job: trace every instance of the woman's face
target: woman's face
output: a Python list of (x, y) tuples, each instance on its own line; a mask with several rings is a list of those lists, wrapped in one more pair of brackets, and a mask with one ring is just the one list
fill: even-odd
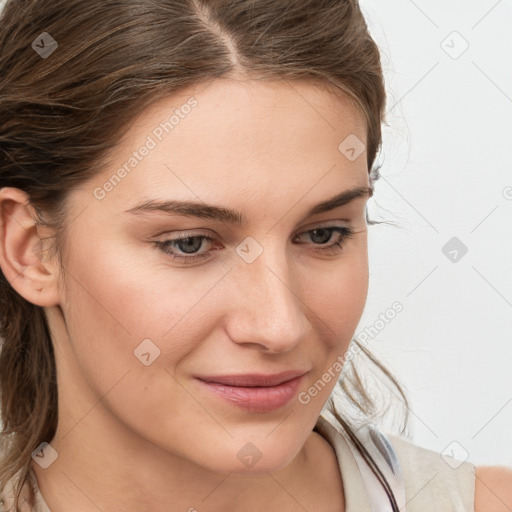
[[(155, 103), (137, 118), (101, 174), (71, 192), (68, 236), (62, 256), (64, 266), (59, 315), (50, 312), (59, 376), (59, 427), (61, 433), (78, 429), (83, 417), (98, 439), (106, 428), (130, 439), (134, 448), (150, 443), (163, 450), (220, 472), (273, 471), (285, 466), (302, 448), (335, 384), (344, 355), (363, 312), (368, 284), (366, 205), (368, 197), (364, 193), (343, 205), (312, 209), (351, 189), (369, 189), (365, 150), (366, 130), (362, 115), (339, 91), (337, 96), (316, 85), (299, 82), (218, 80)], [(296, 385), (257, 391), (204, 383), (199, 378), (233, 375), (272, 375), (291, 370), (304, 374)], [(194, 202), (202, 214), (193, 215), (188, 207), (151, 209), (140, 204)], [(344, 238), (346, 227), (354, 233)]]

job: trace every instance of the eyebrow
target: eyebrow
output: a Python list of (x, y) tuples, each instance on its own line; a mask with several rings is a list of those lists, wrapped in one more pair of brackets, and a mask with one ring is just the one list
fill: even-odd
[[(245, 215), (235, 210), (203, 203), (190, 201), (166, 200), (151, 199), (136, 205), (124, 212), (138, 215), (153, 212), (161, 212), (170, 214), (216, 220), (232, 224), (241, 225), (247, 222)], [(373, 194), (373, 188), (366, 186), (346, 190), (335, 196), (319, 203), (313, 206), (307, 211), (306, 216), (311, 216), (329, 211), (336, 208), (347, 204), (357, 198), (366, 197), (371, 197)]]

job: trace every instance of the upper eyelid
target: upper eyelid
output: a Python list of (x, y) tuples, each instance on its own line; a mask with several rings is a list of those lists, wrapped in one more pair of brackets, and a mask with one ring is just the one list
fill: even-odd
[[(177, 230), (173, 236), (170, 232), (165, 232), (160, 235), (162, 237), (167, 236), (166, 240), (201, 237), (211, 238), (213, 241), (220, 237), (217, 235), (203, 228), (194, 228), (190, 229)], [(292, 236), (296, 236), (316, 229), (323, 228), (327, 229), (330, 228), (337, 228), (344, 227), (353, 229), (352, 224), (348, 221), (341, 221), (319, 221), (303, 228)], [(331, 224), (331, 222), (336, 222), (336, 224)]]

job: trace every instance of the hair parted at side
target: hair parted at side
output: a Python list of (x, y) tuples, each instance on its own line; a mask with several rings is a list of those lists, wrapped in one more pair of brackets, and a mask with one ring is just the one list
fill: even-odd
[[(130, 127), (130, 121), (155, 101), (193, 85), (227, 76), (261, 79), (304, 80), (339, 89), (361, 109), (367, 124), (367, 162), (372, 185), (379, 175), (374, 161), (382, 142), (381, 125), (384, 120), (386, 95), (378, 47), (371, 37), (357, 0), (110, 0), (7, 0), (0, 17), (0, 188), (15, 187), (26, 192), (41, 224), (55, 230), (52, 249), (57, 256), (65, 245), (67, 193), (100, 171), (104, 159)], [(0, 271), (0, 382), (2, 431), (0, 435), (0, 492), (14, 478), (17, 510), (19, 494), (30, 469), (31, 452), (43, 441), (50, 442), (55, 434), (58, 420), (58, 400), (55, 358), (45, 310), (21, 298)], [(378, 408), (367, 390), (352, 358), (346, 360), (339, 388), (348, 401), (365, 418), (378, 416)], [(352, 347), (368, 358), (384, 378), (383, 388), (390, 384), (398, 390), (407, 411), (407, 399), (396, 378), (355, 338)], [(47, 58), (43, 58), (31, 45), (45, 31), (59, 44)], [(346, 408), (338, 412), (333, 404), (334, 415), (357, 445), (358, 439)], [(401, 430), (407, 427), (407, 417)]]

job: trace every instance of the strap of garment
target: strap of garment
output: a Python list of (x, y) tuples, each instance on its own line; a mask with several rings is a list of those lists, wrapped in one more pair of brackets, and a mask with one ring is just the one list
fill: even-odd
[[(374, 424), (366, 424), (357, 431), (357, 436), (371, 456), (388, 482), (400, 512), (407, 512), (406, 505), (405, 486), (403, 474), (396, 454), (391, 443), (384, 433)], [(358, 466), (370, 505), (372, 512), (394, 512), (390, 499), (382, 484), (372, 470), (369, 464), (359, 451), (352, 440), (343, 429), (337, 429), (346, 441)], [(329, 416), (331, 413), (326, 411)]]

